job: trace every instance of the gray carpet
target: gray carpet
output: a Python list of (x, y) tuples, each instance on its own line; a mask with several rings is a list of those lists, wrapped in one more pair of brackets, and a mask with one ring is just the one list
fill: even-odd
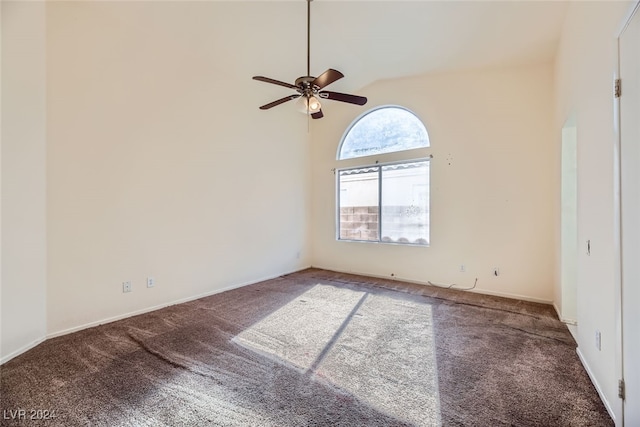
[[(119, 426), (440, 426), (614, 426), (575, 353), (576, 343), (550, 306), (431, 287), (311, 269), (286, 276), (50, 340), (0, 367), (0, 404), (2, 425)], [(43, 416), (37, 410), (55, 411), (55, 419), (30, 421), (30, 415)], [(25, 409), (27, 421), (15, 416), (17, 409)]]

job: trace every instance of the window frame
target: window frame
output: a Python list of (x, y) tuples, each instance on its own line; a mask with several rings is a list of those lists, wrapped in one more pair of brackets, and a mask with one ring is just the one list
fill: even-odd
[[(427, 218), (428, 230), (427, 235), (428, 239), (426, 244), (407, 242), (382, 241), (382, 194), (383, 180), (382, 178), (383, 168), (387, 166), (426, 162), (428, 164), (427, 185), (431, 189), (430, 175), (431, 177), (431, 164), (432, 154), (427, 156), (402, 160), (383, 162), (376, 161), (375, 163), (362, 165), (344, 167), (335, 169), (336, 207), (335, 211), (336, 215), (336, 241), (343, 242), (368, 243), (376, 244), (395, 245), (422, 247), (429, 247), (431, 242), (430, 238), (431, 218), (431, 197), (428, 198), (428, 211)], [(366, 240), (344, 239), (340, 238), (341, 226), (341, 211), (340, 176), (341, 172), (359, 169), (366, 169), (368, 168), (377, 168), (378, 180), (377, 198), (378, 206), (378, 226), (377, 228), (378, 236), (377, 240)]]
[[(335, 238), (338, 242), (395, 245), (425, 248), (431, 247), (431, 170), (433, 155), (431, 142), (428, 129), (424, 121), (414, 112), (408, 108), (398, 105), (388, 104), (375, 107), (361, 114), (352, 121), (342, 135), (336, 154), (336, 166), (333, 170), (335, 175), (335, 205), (334, 209), (335, 219)], [(401, 164), (413, 163), (415, 162), (427, 162), (428, 166), (427, 177), (428, 192), (427, 235), (427, 244), (410, 242), (382, 241), (382, 169), (386, 166)], [(401, 109), (411, 114), (423, 126), (426, 136), (427, 142), (426, 146), (387, 152), (375, 153), (353, 157), (341, 158), (341, 153), (346, 139), (353, 128), (365, 117), (375, 112), (387, 108)], [(378, 168), (378, 236), (377, 240), (364, 240), (340, 239), (341, 225), (341, 216), (340, 173), (349, 170), (367, 168)]]

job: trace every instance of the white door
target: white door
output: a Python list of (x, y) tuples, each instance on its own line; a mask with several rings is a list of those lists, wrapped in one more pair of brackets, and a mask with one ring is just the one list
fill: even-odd
[(636, 13), (619, 39), (620, 57), (620, 73), (622, 92), (620, 99), (620, 129), (621, 217), (622, 267), (622, 321), (623, 373), (626, 391), (626, 398), (623, 404), (624, 424), (629, 427), (640, 426), (640, 13)]

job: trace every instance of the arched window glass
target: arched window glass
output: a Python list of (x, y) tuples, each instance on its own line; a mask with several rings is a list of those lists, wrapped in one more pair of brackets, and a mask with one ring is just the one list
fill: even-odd
[(426, 128), (418, 117), (407, 109), (396, 106), (386, 106), (369, 111), (358, 119), (348, 128), (343, 137), (338, 152), (338, 160), (402, 151), (412, 149), (429, 147), (429, 139)]

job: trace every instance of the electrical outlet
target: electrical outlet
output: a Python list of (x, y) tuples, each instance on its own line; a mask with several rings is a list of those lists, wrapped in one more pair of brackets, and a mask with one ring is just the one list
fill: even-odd
[(123, 287), (123, 293), (127, 293), (132, 291), (132, 285), (131, 281), (126, 281), (122, 283)]
[(459, 271), (462, 272), (466, 272), (466, 268), (464, 264), (461, 264), (460, 267)]
[(596, 330), (595, 335), (595, 345), (598, 350), (601, 351), (601, 332), (598, 330)]
[(150, 288), (155, 286), (155, 279), (152, 277), (148, 277), (147, 280), (147, 287)]

